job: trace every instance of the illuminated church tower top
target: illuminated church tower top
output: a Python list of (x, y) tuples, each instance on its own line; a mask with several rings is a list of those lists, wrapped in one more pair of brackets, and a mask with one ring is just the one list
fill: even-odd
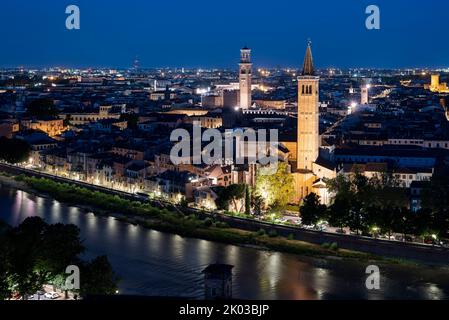
[(240, 99), (240, 107), (243, 109), (247, 109), (251, 106), (252, 102), (251, 98), (252, 72), (251, 53), (251, 49), (245, 47), (241, 49), (241, 57), (239, 67), (239, 77)]

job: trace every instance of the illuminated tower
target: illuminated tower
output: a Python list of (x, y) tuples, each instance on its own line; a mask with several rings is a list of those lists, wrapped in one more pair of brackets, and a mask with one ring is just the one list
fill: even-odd
[(240, 99), (240, 107), (243, 109), (248, 109), (251, 105), (252, 102), (251, 97), (251, 82), (252, 72), (251, 53), (251, 49), (245, 47), (245, 48), (241, 49), (241, 58), (239, 66), (239, 77)]
[(361, 105), (364, 105), (369, 104), (369, 91), (370, 85), (363, 85), (361, 88)]
[(306, 52), (302, 73), (298, 78), (298, 114), (297, 169), (303, 171), (312, 171), (312, 164), (318, 159), (320, 142), (319, 141), (319, 77), (315, 76), (311, 48), (311, 43), (309, 42)]
[(433, 92), (438, 92), (440, 87), (440, 75), (438, 74), (432, 74), (431, 77), (431, 83), (430, 90)]

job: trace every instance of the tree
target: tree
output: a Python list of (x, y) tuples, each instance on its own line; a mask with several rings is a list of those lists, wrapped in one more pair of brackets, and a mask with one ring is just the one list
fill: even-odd
[[(400, 221), (400, 216), (402, 216), (402, 208), (408, 204), (408, 198), (404, 189), (400, 187), (399, 182), (391, 173), (383, 173), (368, 179), (367, 177), (358, 172), (348, 177), (341, 175), (334, 179), (328, 181), (329, 188), (335, 195), (333, 200), (336, 205), (331, 211), (332, 215), (337, 214), (337, 222), (342, 223), (358, 233), (361, 231), (363, 233), (368, 232), (369, 228), (374, 226), (389, 234), (399, 228), (397, 223), (405, 223)], [(347, 210), (346, 214), (338, 210)]]
[(25, 161), (29, 158), (31, 150), (30, 146), (26, 141), (19, 139), (9, 139), (5, 137), (0, 137), (0, 159), (13, 164), (20, 163)]
[(117, 290), (117, 284), (119, 280), (117, 276), (114, 272), (106, 256), (99, 256), (91, 261), (84, 263), (80, 269), (82, 277), (80, 292), (80, 295), (84, 297), (88, 295), (109, 295), (116, 294)]
[(428, 187), (423, 190), (422, 199), (422, 207), (431, 212), (427, 212), (430, 216), (431, 222), (429, 228), (433, 230), (434, 233), (440, 237), (449, 237), (449, 169), (447, 166), (443, 166), (436, 169)]
[(40, 290), (45, 283), (46, 277), (41, 273), (35, 269), (35, 263), (38, 256), (39, 248), (41, 241), (41, 237), (44, 231), (46, 225), (44, 221), (37, 217), (28, 218), (20, 225), (12, 230), (7, 240), (8, 254), (8, 260), (10, 263), (10, 278), (14, 286), (14, 290), (20, 294), (25, 299), (28, 294)]
[(253, 203), (254, 213), (256, 216), (260, 216), (262, 214), (262, 210), (264, 205), (264, 199), (259, 195), (255, 195), (253, 198)]
[(302, 224), (307, 225), (316, 225), (320, 220), (325, 219), (326, 211), (327, 210), (326, 206), (321, 204), (319, 196), (314, 193), (311, 193), (305, 197), (300, 207), (300, 213)]
[(251, 197), (250, 190), (249, 186), (246, 186), (245, 191), (245, 213), (246, 215), (250, 215), (251, 213)]
[(74, 225), (66, 225), (58, 223), (60, 224), (48, 225), (43, 233), (41, 243), (42, 243), (39, 249), (39, 256), (36, 262), (36, 268), (44, 272), (44, 270), (49, 273), (49, 277), (54, 277), (64, 271), (67, 266), (73, 263), (84, 250), (83, 246), (80, 239), (80, 231), (78, 227)]
[(350, 209), (350, 203), (348, 199), (344, 197), (337, 197), (332, 204), (329, 209), (329, 216), (328, 220), (331, 225), (335, 227), (337, 227), (341, 230), (348, 225), (348, 221), (349, 217), (348, 213)]
[(285, 208), (294, 195), (294, 180), (287, 163), (279, 162), (275, 173), (270, 175), (264, 174), (260, 171), (257, 173), (256, 193), (264, 198), (267, 205), (276, 208), (281, 209)]
[(49, 225), (37, 216), (25, 219), (17, 228), (5, 228), (0, 225), (0, 297), (10, 297), (12, 289), (26, 299), (28, 294), (41, 290), (43, 285), (55, 281), (60, 284), (65, 276), (66, 267), (73, 264), (80, 265), (79, 255), (84, 251), (78, 229), (75, 225), (65, 225), (61, 224)]
[(230, 203), (232, 203), (234, 211), (241, 212), (243, 207), (239, 207), (238, 202), (239, 200), (244, 198), (245, 194), (246, 185), (242, 184), (233, 184), (226, 187), (217, 188), (217, 192), (218, 198), (216, 202), (218, 208), (224, 210), (229, 210)]
[(8, 248), (6, 244), (6, 234), (9, 229), (7, 225), (0, 220), (0, 300), (4, 300), (10, 297), (11, 293), (9, 282), (9, 271), (10, 269), (8, 255)]
[(38, 99), (33, 101), (28, 105), (26, 113), (27, 116), (36, 117), (40, 118), (43, 117), (55, 117), (59, 114), (58, 110), (54, 105), (53, 100), (49, 99)]

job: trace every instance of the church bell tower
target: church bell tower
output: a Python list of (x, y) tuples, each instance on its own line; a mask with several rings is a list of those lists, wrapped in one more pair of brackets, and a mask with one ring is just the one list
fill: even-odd
[(320, 143), (319, 136), (319, 78), (315, 74), (311, 49), (311, 43), (309, 41), (304, 60), (303, 69), (301, 74), (298, 78), (298, 104), (297, 159), (297, 169), (300, 171), (312, 171), (312, 163), (318, 159)]
[(239, 77), (240, 99), (240, 107), (243, 109), (247, 109), (251, 107), (252, 101), (251, 97), (252, 73), (251, 53), (251, 49), (245, 47), (241, 49), (241, 57), (239, 67)]

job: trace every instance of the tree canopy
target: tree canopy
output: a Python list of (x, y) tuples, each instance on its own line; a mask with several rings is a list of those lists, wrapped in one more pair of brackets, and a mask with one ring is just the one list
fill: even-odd
[(30, 155), (31, 149), (29, 145), (26, 141), (20, 139), (12, 138), (14, 139), (9, 139), (5, 137), (0, 137), (0, 159), (9, 163), (15, 164), (27, 161)]
[(226, 187), (217, 188), (217, 192), (218, 198), (216, 201), (217, 207), (222, 210), (229, 210), (231, 203), (234, 211), (241, 212), (243, 208), (239, 205), (238, 201), (246, 196), (245, 195), (246, 185), (242, 184), (233, 184)]
[(322, 219), (326, 216), (327, 207), (321, 204), (319, 196), (314, 193), (312, 193), (305, 197), (300, 207), (300, 213), (302, 224), (307, 225), (315, 225)]
[(30, 102), (27, 107), (26, 115), (28, 116), (41, 118), (42, 117), (54, 117), (58, 116), (59, 112), (57, 108), (54, 105), (54, 104), (53, 100), (49, 99), (38, 99)]
[(263, 174), (259, 171), (256, 182), (256, 194), (260, 196), (264, 199), (267, 206), (278, 209), (284, 209), (294, 196), (294, 180), (287, 163), (283, 162), (279, 162), (275, 174)]
[[(117, 279), (106, 257), (101, 257), (88, 262), (80, 261), (80, 256), (85, 249), (80, 238), (80, 230), (74, 225), (55, 224), (51, 226), (37, 216), (25, 219), (18, 227), (2, 229), (7, 231), (0, 233), (0, 299), (6, 299), (14, 292), (25, 298), (29, 294), (42, 290), (43, 284), (57, 284), (67, 277), (65, 273), (66, 267), (70, 265), (78, 265), (81, 270), (81, 284), (80, 293), (85, 294), (93, 293), (98, 294), (109, 294), (115, 292)], [(93, 284), (101, 284), (94, 291)]]

